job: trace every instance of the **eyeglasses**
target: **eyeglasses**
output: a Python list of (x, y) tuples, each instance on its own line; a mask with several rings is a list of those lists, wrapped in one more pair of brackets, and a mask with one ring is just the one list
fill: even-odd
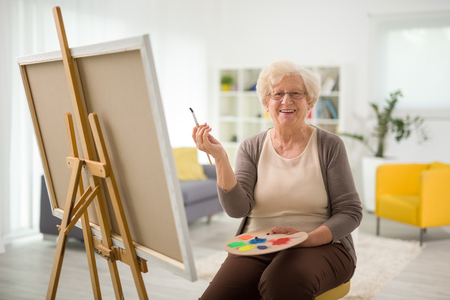
[(289, 94), (290, 98), (296, 100), (302, 99), (309, 92), (305, 92), (301, 90), (294, 90), (289, 92), (279, 91), (274, 92), (267, 94), (274, 100), (281, 100), (286, 96), (284, 95)]

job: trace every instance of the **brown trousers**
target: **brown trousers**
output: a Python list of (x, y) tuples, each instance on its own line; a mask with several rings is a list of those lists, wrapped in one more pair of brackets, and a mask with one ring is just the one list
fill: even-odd
[(309, 248), (292, 248), (270, 254), (253, 256), (240, 256), (229, 254), (216, 275), (200, 299), (205, 300), (235, 300), (242, 299), (249, 300), (253, 299), (260, 300), (278, 299), (282, 300), (295, 299), (313, 299), (317, 296), (350, 280), (354, 272), (354, 266), (352, 258), (341, 244), (336, 243)]

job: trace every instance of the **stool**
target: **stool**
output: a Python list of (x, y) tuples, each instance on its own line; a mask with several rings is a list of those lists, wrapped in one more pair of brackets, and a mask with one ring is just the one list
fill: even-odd
[(347, 282), (337, 287), (327, 291), (324, 293), (316, 297), (316, 300), (336, 300), (341, 298), (348, 294), (350, 290), (350, 281)]

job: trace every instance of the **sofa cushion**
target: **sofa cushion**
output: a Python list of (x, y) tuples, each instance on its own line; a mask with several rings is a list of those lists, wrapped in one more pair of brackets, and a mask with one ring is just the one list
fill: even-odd
[(197, 148), (191, 147), (183, 147), (179, 148), (173, 148), (173, 153), (177, 171), (178, 178), (180, 181), (187, 180), (199, 180), (207, 178), (203, 170), (203, 166), (198, 163)]
[(187, 205), (213, 197), (217, 197), (217, 189), (216, 180), (212, 179), (206, 179), (208, 180), (185, 181), (180, 181), (180, 185), (182, 192), (184, 204)]

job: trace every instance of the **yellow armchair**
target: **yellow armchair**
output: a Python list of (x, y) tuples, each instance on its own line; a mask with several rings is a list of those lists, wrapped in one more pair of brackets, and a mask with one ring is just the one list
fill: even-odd
[(416, 226), (420, 228), (420, 243), (422, 246), (423, 240), (423, 234), (427, 227), (434, 227), (450, 225), (450, 165), (437, 162), (430, 164), (392, 164), (382, 165), (378, 167), (376, 177), (376, 203), (375, 214), (377, 217), (377, 225), (376, 232), (379, 236), (379, 230), (380, 218), (384, 218), (397, 221), (411, 225)]

